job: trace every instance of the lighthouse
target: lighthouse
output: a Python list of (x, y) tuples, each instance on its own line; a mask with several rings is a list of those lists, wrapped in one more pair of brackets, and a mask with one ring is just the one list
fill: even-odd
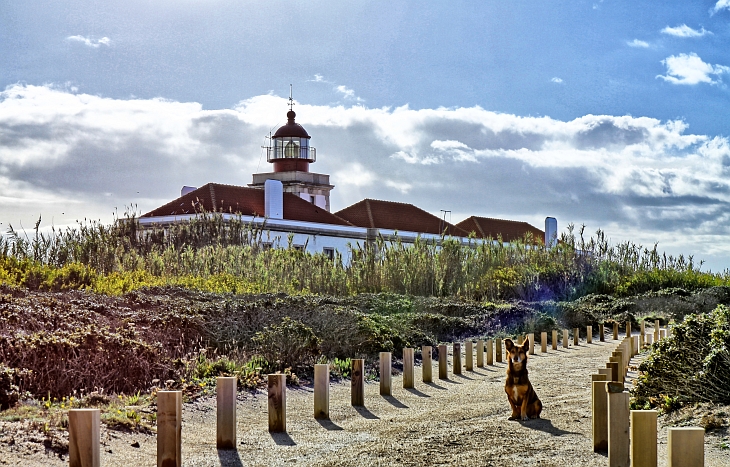
[(264, 188), (266, 180), (277, 180), (282, 183), (284, 192), (291, 193), (329, 212), (330, 208), (330, 191), (335, 187), (329, 183), (329, 175), (310, 172), (309, 165), (316, 162), (316, 149), (311, 146), (311, 137), (305, 129), (295, 121), (296, 114), (293, 110), (293, 100), (290, 95), (286, 124), (279, 127), (271, 138), (269, 146), (265, 147), (267, 154), (267, 161), (273, 165), (273, 172), (253, 174), (253, 182), (247, 186), (254, 188)]

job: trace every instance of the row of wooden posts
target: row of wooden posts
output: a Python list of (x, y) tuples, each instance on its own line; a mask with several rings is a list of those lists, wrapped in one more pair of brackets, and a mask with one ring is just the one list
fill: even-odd
[[(657, 467), (657, 420), (658, 412), (654, 410), (630, 410), (629, 393), (624, 386), (631, 359), (639, 353), (642, 348), (670, 335), (672, 328), (660, 329), (660, 322), (656, 319), (653, 333), (645, 333), (645, 324), (642, 320), (640, 334), (632, 335), (630, 322), (626, 322), (626, 334), (606, 364), (606, 368), (599, 368), (596, 374), (591, 375), (592, 387), (592, 431), (594, 452), (608, 452), (609, 467)], [(668, 467), (702, 467), (704, 463), (704, 429), (697, 427), (681, 427), (668, 429)], [(618, 323), (614, 323), (613, 338), (618, 340)]]
[[(157, 391), (157, 456), (158, 466), (181, 466), (182, 391)], [(71, 409), (69, 413), (69, 462), (71, 467), (98, 467), (100, 456), (100, 409)], [(237, 379), (233, 377), (218, 377), (217, 382), (217, 447), (223, 449), (234, 449), (236, 444), (236, 407)], [(268, 379), (268, 424), (270, 432), (286, 432), (286, 376), (282, 374), (269, 374)], [(465, 369), (472, 372), (475, 362), (477, 367), (484, 367), (486, 353), (486, 365), (490, 366), (503, 361), (503, 339), (491, 339), (465, 342)], [(329, 364), (317, 364), (314, 368), (314, 418), (329, 419)], [(365, 359), (352, 359), (351, 364), (351, 406), (365, 406)], [(390, 396), (392, 389), (392, 356), (390, 352), (380, 352), (380, 395)], [(414, 348), (403, 348), (403, 388), (414, 388)], [(422, 346), (422, 379), (424, 383), (432, 383), (432, 346)], [(448, 379), (448, 345), (438, 345), (438, 379)], [(461, 343), (454, 343), (452, 373), (462, 374)], [(531, 333), (526, 336), (529, 341), (529, 354), (535, 354), (535, 334)], [(547, 332), (541, 332), (541, 353), (547, 353)], [(558, 350), (558, 330), (552, 330), (552, 350)], [(562, 331), (562, 344), (565, 349), (569, 347), (569, 330)], [(573, 330), (573, 345), (579, 345), (579, 327)], [(587, 343), (592, 343), (592, 326), (586, 326)], [(612, 381), (618, 381), (619, 367), (616, 363)], [(618, 341), (618, 324), (614, 322), (613, 338)], [(604, 325), (600, 324), (600, 341), (605, 341)], [(522, 344), (525, 337), (519, 335), (517, 344)], [(642, 323), (641, 346), (644, 340)], [(659, 339), (658, 325), (655, 330)], [(476, 363), (473, 357), (476, 350)]]

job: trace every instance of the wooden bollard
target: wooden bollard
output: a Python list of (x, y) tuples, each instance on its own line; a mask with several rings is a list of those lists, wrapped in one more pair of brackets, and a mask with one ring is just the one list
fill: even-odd
[(645, 333), (645, 320), (642, 318), (640, 322), (640, 335), (642, 335), (642, 337)]
[(651, 333), (647, 333), (646, 336), (646, 344), (649, 346), (651, 346), (653, 342), (653, 334)]
[(422, 379), (424, 383), (432, 383), (432, 346), (422, 346)]
[(494, 344), (492, 339), (487, 339), (486, 344), (486, 359), (487, 359), (486, 363), (489, 367), (490, 366), (494, 364)]
[(624, 376), (623, 367), (621, 362), (621, 358), (618, 354), (618, 352), (614, 352), (614, 356), (609, 357), (609, 362), (616, 364), (618, 374), (614, 376), (616, 378), (611, 380), (623, 383), (624, 381)]
[(654, 321), (654, 341), (657, 343), (660, 337), (659, 332), (660, 326), (660, 322), (658, 319)]
[(608, 450), (608, 411), (607, 404), (608, 396), (606, 390), (606, 381), (596, 381), (592, 383), (592, 424), (593, 446), (594, 452), (604, 452)]
[(552, 350), (557, 350), (558, 348), (558, 331), (556, 330), (552, 330)]
[(613, 340), (618, 340), (618, 335), (619, 327), (618, 322), (614, 322), (613, 325)]
[(607, 375), (604, 374), (599, 372), (600, 373), (595, 374), (591, 374), (591, 382), (607, 382), (608, 380)]
[(669, 337), (672, 335), (672, 327), (668, 324), (667, 323), (666, 332), (666, 336)]
[(666, 330), (664, 329), (660, 329), (660, 339), (662, 339), (666, 338)]
[(627, 321), (626, 324), (626, 337), (631, 337), (632, 334), (631, 329), (631, 321)]
[(235, 449), (236, 445), (236, 410), (237, 388), (237, 377), (216, 377), (216, 404), (217, 420), (216, 443), (218, 449)]
[(630, 415), (630, 423), (631, 467), (657, 467), (657, 418), (658, 412), (654, 410), (631, 410)]
[(364, 359), (351, 359), (351, 406), (364, 406), (365, 381), (364, 368)]
[(612, 370), (609, 368), (600, 368), (596, 371), (600, 374), (605, 375), (606, 378), (605, 381), (612, 381)]
[(476, 357), (477, 367), (484, 367), (484, 340), (477, 340), (476, 353)]
[(380, 395), (389, 396), (392, 394), (392, 389), (391, 385), (392, 379), (392, 357), (390, 352), (380, 352), (379, 368), (380, 372)]
[(573, 333), (573, 342), (574, 346), (578, 346), (579, 344), (579, 328), (574, 328)]
[(158, 467), (181, 467), (181, 450), (182, 406), (182, 391), (158, 391), (157, 396), (157, 463)]
[(623, 384), (614, 382), (605, 383), (608, 399), (608, 453), (609, 467), (630, 467), (629, 450), (629, 393), (624, 391)]
[(541, 353), (546, 353), (547, 351), (547, 332), (541, 332)]
[(403, 348), (403, 388), (414, 388), (414, 348)]
[(519, 335), (518, 335), (516, 339), (517, 341), (517, 345), (520, 346), (523, 344), (524, 340), (523, 336), (521, 334)]
[(439, 353), (439, 379), (445, 380), (448, 379), (447, 354), (447, 345), (438, 345)]
[(633, 344), (632, 348), (633, 352), (633, 356), (639, 355), (638, 354), (640, 350), (639, 336), (638, 335), (636, 336), (632, 336)]
[(286, 374), (268, 374), (268, 410), (269, 432), (276, 433), (286, 432)]
[(69, 409), (68, 414), (69, 452), (69, 467), (100, 467), (100, 409)]
[(453, 374), (462, 374), (461, 361), (461, 343), (453, 343)]
[(569, 346), (569, 332), (566, 328), (564, 331), (563, 329), (563, 346), (564, 348), (568, 348)]
[(599, 340), (600, 342), (604, 342), (605, 340), (605, 333), (604, 324), (599, 324)]
[(466, 371), (473, 371), (473, 343), (471, 340), (467, 340), (465, 344), (465, 367)]
[(609, 361), (606, 365), (607, 369), (611, 369), (611, 375), (610, 380), (616, 382), (620, 381), (619, 380), (619, 370), (618, 363), (615, 361)]
[(328, 364), (315, 364), (314, 369), (314, 419), (329, 419), (329, 393), (330, 373)]
[(529, 354), (534, 356), (535, 352), (535, 348), (534, 350), (535, 344), (535, 335), (534, 333), (530, 333), (529, 335), (528, 333), (529, 345)]
[(592, 334), (592, 325), (591, 327), (590, 325), (586, 327), (587, 332), (586, 333), (586, 340), (587, 344), (591, 344), (593, 335)]
[(496, 362), (502, 362), (503, 360), (502, 346), (502, 342), (501, 338), (497, 338), (495, 344), (496, 347), (495, 352), (496, 358), (495, 356)]
[(677, 427), (668, 429), (668, 467), (704, 467), (704, 439), (705, 429), (698, 427)]
[[(640, 335), (638, 336), (639, 338), (639, 349), (643, 349), (646, 344), (645, 333), (642, 331)], [(642, 323), (643, 325), (643, 322)]]

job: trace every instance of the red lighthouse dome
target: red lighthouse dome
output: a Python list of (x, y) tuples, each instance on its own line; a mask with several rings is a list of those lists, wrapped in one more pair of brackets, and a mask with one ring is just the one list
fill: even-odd
[(295, 122), (295, 112), (291, 109), (287, 114), (287, 123), (279, 128), (272, 137), (272, 146), (267, 148), (267, 161), (274, 164), (274, 172), (300, 171), (305, 172), (309, 172), (309, 164), (316, 161), (316, 149), (310, 146), (310, 137), (306, 130), (299, 124)]

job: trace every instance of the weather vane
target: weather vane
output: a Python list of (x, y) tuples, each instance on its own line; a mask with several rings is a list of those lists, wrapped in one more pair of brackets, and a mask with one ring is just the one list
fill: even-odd
[(290, 111), (294, 110), (293, 109), (294, 101), (293, 103), (292, 90), (292, 84), (290, 84), (290, 92), (289, 103)]

